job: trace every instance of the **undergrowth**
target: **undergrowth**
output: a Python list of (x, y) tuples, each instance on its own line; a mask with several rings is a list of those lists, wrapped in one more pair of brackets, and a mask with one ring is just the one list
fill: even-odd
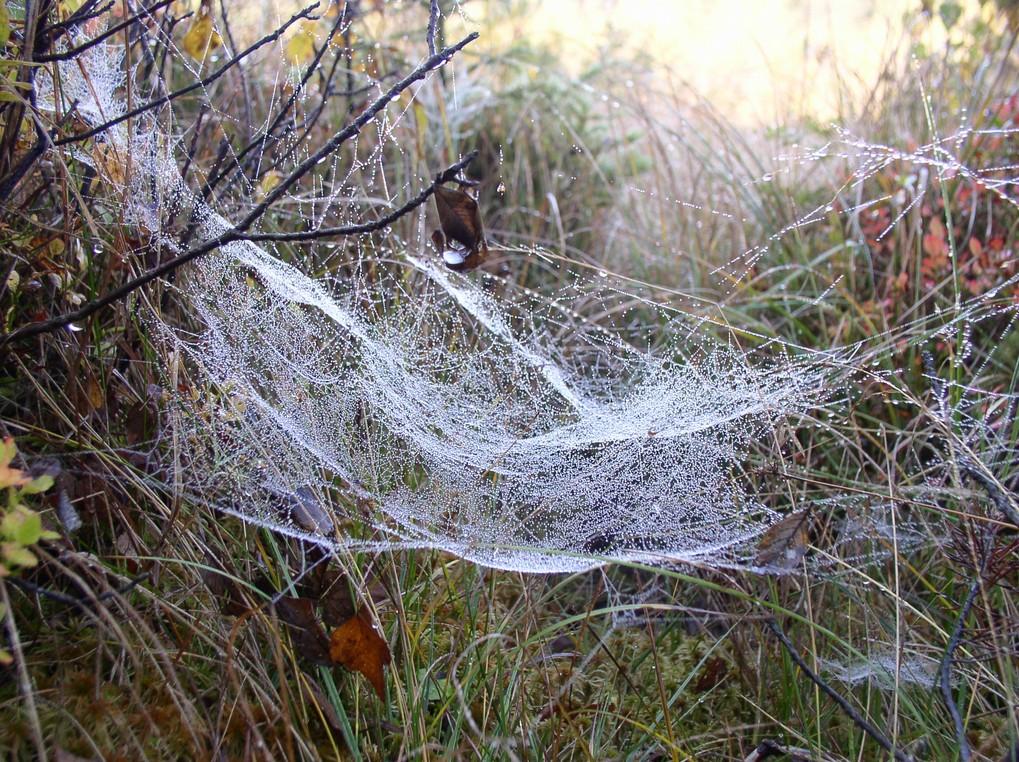
[[(1019, 105), (1012, 17), (989, 6), (953, 24), (947, 49), (900, 51), (863, 105), (840, 116), (841, 131), (806, 120), (763, 131), (734, 127), (700, 98), (666, 87), (634, 62), (612, 61), (570, 78), (552, 53), (521, 41), (496, 54), (471, 52), (390, 109), (402, 114), (386, 144), (370, 134), (338, 154), (341, 166), (372, 155), (346, 178), (371, 216), (381, 168), (394, 188), (410, 187), (470, 150), (492, 254), (485, 271), (509, 283), (554, 296), (579, 272), (614, 289), (614, 300), (584, 307), (584, 318), (650, 350), (666, 346), (678, 310), (706, 333), (762, 353), (849, 348), (854, 372), (839, 374), (834, 401), (769, 431), (728, 475), (774, 511), (809, 514), (783, 575), (624, 563), (576, 575), (528, 575), (488, 569), (436, 551), (339, 552), (324, 561), (320, 549), (217, 512), (189, 486), (204, 479), (179, 467), (180, 444), (166, 418), (172, 398), (193, 393), (186, 365), (167, 361), (155, 322), (201, 330), (178, 296), (178, 271), (79, 323), (0, 348), (0, 433), (18, 445), (10, 466), (48, 488), (30, 496), (12, 482), (4, 516), (41, 515), (47, 533), (23, 537), (33, 559), (1, 566), (0, 747), (8, 758), (197, 759), (748, 759), (768, 741), (811, 759), (880, 759), (887, 754), (797, 666), (767, 625), (778, 621), (805, 661), (906, 754), (916, 759), (957, 759), (961, 742), (939, 683), (941, 666), (974, 580), (981, 581), (951, 658), (949, 686), (974, 759), (1014, 760), (1019, 744), (1017, 537), (1012, 517), (1017, 484), (1016, 184), (1001, 181), (1015, 161)], [(315, 28), (316, 50), (337, 30), (274, 142), (234, 160), (296, 86), (307, 60), (300, 46), (251, 60), (162, 113), (184, 179), (232, 219), (266, 196), (289, 168), (367, 105), (366, 84), (390, 81), (421, 55), (428, 4), (364, 2), (326, 13)], [(172, 256), (123, 211), (131, 204), (111, 178), (122, 161), (94, 141), (45, 152), (2, 202), (0, 305), (4, 333), (80, 306)], [(267, 600), (305, 593), (321, 567), (342, 572), (333, 582), (377, 620), (393, 654), (382, 697), (357, 673), (319, 663)], [(184, 86), (209, 73), (178, 47), (198, 14), (211, 13), (224, 34), (241, 5), (177, 8), (130, 28), (131, 98), (143, 98)], [(0, 177), (9, 179), (33, 144), (32, 106), (12, 83), (25, 48), (25, 8), (8, 3), (12, 33), (3, 48)], [(417, 217), (370, 237), (281, 244), (276, 253), (312, 275), (342, 278), (389, 236), (412, 241)], [(304, 224), (323, 186), (308, 180), (264, 219), (263, 231), (291, 231)], [(970, 130), (998, 130), (942, 144), (963, 110)], [(446, 44), (468, 21), (442, 2)], [(48, 114), (43, 130), (81, 131), (86, 126)], [(259, 36), (238, 23), (231, 49), (241, 49)], [(886, 146), (900, 154), (854, 175)], [(181, 236), (192, 222), (184, 213), (166, 225)], [(845, 526), (876, 527), (877, 539), (846, 533)], [(75, 12), (63, 3), (45, 7), (51, 20)], [(947, 144), (960, 166), (944, 162)]]

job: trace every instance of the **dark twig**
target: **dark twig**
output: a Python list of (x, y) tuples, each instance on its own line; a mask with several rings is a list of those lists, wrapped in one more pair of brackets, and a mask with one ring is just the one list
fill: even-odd
[(344, 143), (355, 136), (384, 109), (387, 105), (415, 82), (421, 80), (431, 71), (445, 64), (450, 58), (477, 38), (478, 32), (472, 32), (457, 43), (442, 50), (427, 59), (382, 95), (355, 120), (337, 133), (321, 147), (309, 156), (273, 189), (259, 205), (238, 226), (240, 232), (246, 231), (265, 211), (320, 162), (334, 152)]
[(430, 8), (427, 32), (427, 39), (429, 55), (435, 55), (436, 49), (436, 45), (435, 41), (440, 11), (438, 0), (430, 0)]
[(100, 298), (87, 303), (77, 310), (46, 320), (28, 324), (0, 337), (0, 347), (14, 340), (28, 338), (56, 330), (76, 321), (87, 318), (104, 308), (122, 299), (139, 288), (208, 252), (235, 241), (244, 239), (246, 231), (265, 214), (272, 205), (321, 161), (334, 152), (344, 143), (356, 135), (395, 98), (412, 84), (425, 77), (427, 73), (443, 65), (454, 55), (479, 36), (475, 31), (455, 44), (428, 58), (381, 96), (355, 120), (342, 129), (298, 166), (236, 225), (211, 239), (129, 281)]
[(433, 195), (437, 186), (455, 180), (457, 175), (472, 161), (477, 157), (479, 151), (475, 150), (437, 175), (431, 184), (426, 187), (416, 196), (394, 211), (372, 222), (343, 226), (285, 233), (257, 233), (243, 234), (242, 239), (252, 241), (265, 241), (288, 242), (316, 240), (327, 237), (354, 235), (371, 233), (388, 226), (421, 205)]
[[(16, 577), (10, 577), (7, 581), (24, 592), (36, 595), (86, 611), (91, 611), (94, 606), (89, 598), (77, 597), (42, 587), (27, 580)], [(123, 595), (136, 587), (151, 576), (150, 572), (144, 572), (131, 580), (119, 588), (109, 590), (95, 596), (96, 602), (102, 602), (118, 595)]]
[(988, 474), (981, 464), (974, 463), (968, 459), (961, 459), (960, 466), (961, 471), (981, 485), (991, 499), (998, 511), (1011, 523), (1019, 527), (1019, 512), (1007, 494), (1002, 489), (994, 478)]
[(56, 62), (69, 60), (100, 44), (107, 39), (132, 25), (141, 19), (150, 16), (155, 12), (172, 3), (174, 0), (161, 0), (151, 6), (143, 9), (129, 18), (111, 27), (101, 34), (75, 47), (61, 52), (38, 56), (36, 60), (42, 63)]
[[(316, 53), (308, 65), (299, 82), (283, 105), (279, 109), (273, 120), (262, 135), (250, 140), (233, 158), (233, 166), (210, 176), (208, 183), (210, 190), (214, 189), (224, 178), (236, 169), (242, 171), (245, 165), (242, 161), (256, 148), (261, 148), (263, 152), (266, 145), (274, 139), (274, 132), (284, 120), (305, 89), (308, 82), (318, 68), (323, 57), (329, 48), (329, 41), (339, 28), (343, 18), (342, 13), (333, 24), (326, 41)], [(323, 99), (328, 98), (328, 93), (323, 93)]]
[(111, 9), (114, 4), (113, 0), (97, 7), (98, 0), (87, 0), (77, 11), (65, 20), (52, 23), (45, 27), (44, 31), (48, 36), (63, 29), (72, 29), (94, 18), (101, 16)]
[(229, 60), (221, 67), (204, 79), (152, 100), (108, 121), (98, 125), (84, 132), (71, 135), (54, 141), (54, 146), (59, 147), (88, 139), (102, 133), (116, 125), (154, 109), (167, 104), (180, 97), (205, 87), (214, 82), (249, 55), (265, 45), (278, 40), (289, 27), (301, 19), (310, 17), (310, 13), (320, 4), (316, 2), (295, 14), (281, 26)]
[(960, 643), (966, 622), (983, 585), (983, 580), (991, 555), (991, 549), (996, 531), (991, 530), (987, 535), (979, 568), (961, 608), (939, 669), (939, 681), (941, 693), (954, 725), (960, 758), (961, 762), (969, 762), (972, 758), (972, 752), (966, 734), (965, 725), (954, 698), (951, 685), (953, 657)]
[(911, 762), (911, 757), (894, 746), (890, 739), (862, 715), (842, 696), (809, 667), (799, 654), (794, 645), (784, 633), (773, 617), (766, 621), (768, 626), (784, 647), (794, 662), (805, 675), (843, 710), (855, 724), (895, 758), (901, 762)]

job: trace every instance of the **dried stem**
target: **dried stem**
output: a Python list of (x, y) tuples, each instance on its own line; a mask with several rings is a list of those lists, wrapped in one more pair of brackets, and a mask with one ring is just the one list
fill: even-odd
[(899, 762), (911, 762), (911, 757), (896, 747), (885, 734), (859, 713), (848, 701), (811, 669), (799, 654), (794, 645), (784, 633), (773, 617), (766, 622), (768, 626), (784, 647), (794, 662), (807, 677), (842, 709), (855, 725), (861, 729)]
[(945, 704), (953, 721), (961, 762), (969, 762), (972, 758), (972, 752), (966, 734), (965, 725), (953, 695), (951, 684), (954, 654), (960, 644), (966, 622), (983, 585), (983, 578), (989, 562), (993, 542), (996, 532), (992, 529), (988, 534), (982, 551), (980, 566), (961, 608), (939, 669), (939, 686)]

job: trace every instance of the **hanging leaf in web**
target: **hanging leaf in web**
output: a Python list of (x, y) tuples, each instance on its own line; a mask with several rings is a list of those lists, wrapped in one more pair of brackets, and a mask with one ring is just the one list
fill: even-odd
[(182, 49), (191, 57), (197, 61), (204, 61), (207, 56), (222, 46), (223, 42), (222, 38), (216, 30), (212, 19), (204, 5), (186, 32), (181, 42)]
[(488, 255), (479, 208), (476, 200), (462, 190), (438, 186), (435, 190), (435, 198), (441, 229), (432, 232), (432, 239), (442, 255), (443, 261), (448, 268), (455, 271), (467, 271), (475, 269), (483, 263)]
[(767, 530), (759, 540), (756, 564), (762, 567), (779, 569), (788, 571), (798, 566), (806, 552), (809, 541), (808, 527), (810, 514), (809, 510), (802, 510), (787, 516)]
[(332, 632), (329, 650), (332, 660), (350, 670), (359, 672), (369, 680), (380, 699), (384, 698), (384, 680), (383, 669), (392, 659), (387, 643), (376, 630), (367, 609), (362, 608), (358, 613)]

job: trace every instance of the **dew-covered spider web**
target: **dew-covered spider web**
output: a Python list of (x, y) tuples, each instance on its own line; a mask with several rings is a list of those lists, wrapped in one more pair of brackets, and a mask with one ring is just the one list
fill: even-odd
[[(426, 207), (385, 235), (291, 247), (236, 241), (205, 255), (177, 274), (172, 286), (191, 320), (183, 326), (152, 318), (165, 358), (169, 408), (168, 435), (188, 496), (254, 524), (328, 547), (377, 551), (401, 548), (439, 549), (486, 566), (532, 572), (580, 571), (610, 561), (753, 566), (755, 540), (782, 517), (784, 506), (758, 498), (750, 487), (749, 469), (781, 466), (760, 461), (762, 449), (781, 457), (783, 444), (831, 394), (850, 357), (868, 358), (865, 347), (824, 355), (750, 331), (731, 331), (704, 312), (686, 313), (589, 265), (573, 267), (548, 252), (505, 244), (500, 249), (516, 271), (450, 272), (429, 242)], [(304, 228), (366, 220), (366, 210), (390, 211), (430, 180), (414, 151), (436, 149), (484, 113), (488, 92), (453, 65), (450, 85), (442, 88), (434, 75), (415, 88), (413, 101), (386, 109), (352, 150), (324, 162), (312, 188), (284, 200), (285, 213)], [(231, 228), (231, 198), (203, 200), (179, 169), (188, 127), (174, 123), (141, 119), (105, 131), (102, 150), (80, 157), (126, 190), (128, 223), (145, 229), (171, 255)], [(930, 171), (966, 171), (946, 150), (959, 135), (909, 152), (867, 144), (845, 133), (822, 145), (795, 152), (788, 165), (839, 158), (855, 167), (836, 197), (733, 256), (724, 269), (731, 281), (744, 277), (783, 237), (834, 214), (853, 215), (877, 202), (867, 198), (839, 204), (862, 179), (906, 158)], [(121, 52), (102, 44), (60, 67), (60, 99), (93, 125), (125, 112)], [(530, 265), (558, 271), (554, 289), (517, 276)], [(449, 129), (407, 137), (442, 111)], [(53, 88), (44, 74), (39, 81), (40, 107), (54, 109)], [(289, 167), (308, 155), (308, 146), (295, 142)], [(899, 203), (902, 216), (923, 197), (919, 192)], [(314, 109), (310, 93), (298, 103), (303, 119)], [(188, 242), (170, 226), (189, 219)], [(407, 170), (394, 185), (393, 159)]]

